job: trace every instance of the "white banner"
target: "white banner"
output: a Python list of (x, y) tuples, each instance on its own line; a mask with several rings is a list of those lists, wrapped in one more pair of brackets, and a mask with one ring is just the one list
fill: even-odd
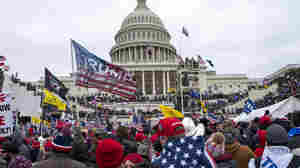
[(5, 137), (9, 136), (13, 134), (13, 128), (14, 122), (12, 109), (11, 98), (9, 94), (5, 93), (0, 93), (0, 137)]

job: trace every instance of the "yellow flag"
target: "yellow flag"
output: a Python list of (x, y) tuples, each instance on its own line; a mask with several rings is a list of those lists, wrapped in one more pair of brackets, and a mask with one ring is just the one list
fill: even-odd
[(175, 93), (176, 91), (176, 89), (174, 88), (168, 88), (168, 93)]
[(52, 93), (46, 89), (44, 89), (44, 95), (43, 104), (50, 104), (55, 106), (59, 109), (57, 110), (64, 111), (66, 110), (66, 104), (64, 100), (63, 100), (59, 97)]
[(162, 105), (160, 105), (160, 108), (165, 118), (174, 118), (172, 117), (179, 118), (184, 118), (184, 115), (180, 112), (170, 107)]
[(207, 111), (207, 109), (204, 102), (201, 102), (201, 106), (203, 110), (203, 113), (206, 113)]
[(102, 108), (102, 104), (99, 103), (98, 106), (98, 108)]
[(269, 88), (269, 86), (265, 84), (264, 87), (265, 89)]

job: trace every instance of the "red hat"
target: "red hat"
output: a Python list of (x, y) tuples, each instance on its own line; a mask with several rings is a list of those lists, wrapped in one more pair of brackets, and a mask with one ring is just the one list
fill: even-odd
[(132, 154), (128, 154), (124, 159), (123, 162), (130, 161), (135, 164), (138, 164), (143, 162), (144, 160), (140, 155), (135, 153), (130, 153)]
[(157, 133), (153, 135), (152, 135), (150, 139), (153, 145), (155, 142), (156, 140), (157, 142), (159, 135)]
[(99, 142), (96, 151), (96, 160), (99, 167), (100, 168), (118, 168), (121, 164), (123, 156), (123, 150), (124, 152), (122, 145), (118, 142), (112, 139), (106, 139), (104, 140)]
[(185, 133), (185, 131), (184, 127), (182, 123), (179, 119), (175, 118), (168, 118), (160, 120), (158, 128), (158, 135), (161, 136), (165, 136), (170, 137), (180, 135)]
[(141, 142), (146, 139), (146, 135), (145, 137), (143, 133), (137, 133), (135, 139), (137, 142)]

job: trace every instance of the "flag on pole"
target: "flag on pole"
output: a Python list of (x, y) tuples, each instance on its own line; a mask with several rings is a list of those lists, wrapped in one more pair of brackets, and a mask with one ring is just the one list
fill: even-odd
[(7, 60), (5, 56), (0, 56), (0, 70), (5, 71), (9, 71), (9, 66), (7, 64)]
[(245, 102), (244, 109), (243, 111), (246, 113), (249, 113), (256, 109), (256, 104), (250, 99), (249, 99)]
[(160, 105), (161, 112), (162, 112), (165, 118), (174, 118), (172, 117), (179, 118), (184, 118), (184, 115), (180, 112), (168, 106)]
[(198, 63), (201, 65), (205, 65), (206, 63), (199, 54), (198, 57)]
[(182, 29), (182, 33), (187, 37), (189, 37), (189, 33), (187, 29), (184, 27)]
[(78, 43), (72, 40), (72, 45), (75, 51), (75, 57), (77, 68), (77, 72), (76, 85), (78, 86), (90, 88), (96, 88), (102, 91), (108, 92), (113, 94), (118, 95), (127, 99), (136, 99), (136, 83), (133, 74), (116, 65), (110, 63), (98, 57), (89, 51)]
[(63, 111), (65, 111), (67, 108), (67, 104), (66, 97), (65, 97), (68, 91), (68, 88), (64, 87), (66, 86), (46, 68), (45, 69), (45, 80), (44, 89), (43, 94), (44, 92), (43, 99), (43, 105), (48, 104), (52, 105), (58, 108), (58, 110)]
[(211, 60), (207, 60), (207, 61), (211, 67), (214, 67), (214, 65), (212, 61)]

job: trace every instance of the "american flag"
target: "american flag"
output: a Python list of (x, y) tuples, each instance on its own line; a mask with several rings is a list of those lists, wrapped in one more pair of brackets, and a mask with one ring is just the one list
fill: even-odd
[(201, 136), (187, 136), (187, 137), (175, 139), (176, 140), (169, 140), (164, 146), (164, 148), (161, 154), (157, 159), (153, 159), (152, 164), (152, 165), (164, 168), (216, 168), (216, 166), (215, 162), (207, 150), (205, 145), (205, 141), (203, 137)]
[(6, 57), (4, 56), (0, 56), (0, 70), (4, 71), (8, 71), (9, 70), (9, 66), (8, 66), (6, 61), (7, 61)]
[(8, 97), (8, 95), (4, 93), (0, 93), (0, 103), (1, 103), (5, 102), (7, 97)]
[(120, 67), (110, 63), (98, 57), (89, 51), (73, 40), (72, 41), (72, 45), (75, 51), (75, 55), (77, 68), (77, 74), (76, 85), (79, 86), (89, 88), (96, 88), (102, 91), (108, 92), (113, 94), (118, 95), (127, 99), (136, 99), (136, 83), (133, 74), (125, 70)]

